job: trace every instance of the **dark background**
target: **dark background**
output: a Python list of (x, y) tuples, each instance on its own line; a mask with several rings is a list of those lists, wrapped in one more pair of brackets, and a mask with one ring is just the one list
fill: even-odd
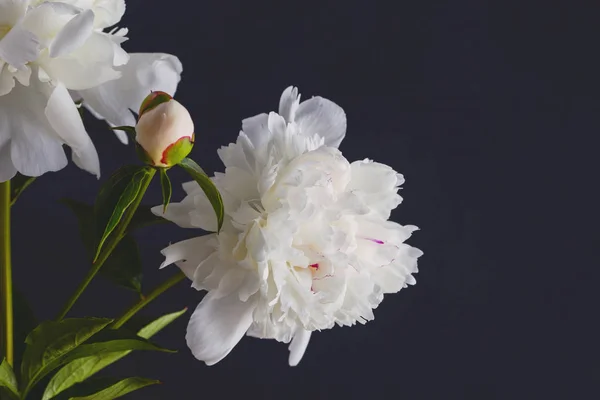
[[(364, 326), (338, 328), (314, 334), (304, 359), (296, 369), (287, 367), (287, 345), (245, 337), (227, 358), (211, 368), (194, 359), (184, 344), (185, 316), (155, 338), (162, 345), (180, 350), (179, 354), (138, 353), (110, 368), (109, 373), (160, 378), (165, 384), (130, 395), (131, 399), (285, 398), (484, 399), (593, 399), (600, 394), (600, 361), (598, 320), (597, 255), (584, 255), (585, 249), (597, 243), (597, 231), (593, 227), (593, 194), (598, 183), (595, 138), (600, 130), (598, 8), (566, 1), (563, 5), (472, 1), (340, 1), (334, 2), (176, 1), (127, 0), (128, 9), (122, 25), (130, 28), (130, 41), (123, 46), (130, 52), (170, 52), (180, 57), (185, 69), (177, 98), (193, 112), (198, 140), (192, 155), (207, 171), (222, 170), (215, 149), (235, 140), (243, 118), (276, 109), (283, 88), (296, 84), (305, 98), (320, 94), (346, 109), (349, 130), (341, 149), (350, 161), (367, 157), (390, 165), (405, 175), (404, 202), (392, 216), (396, 221), (422, 228), (409, 242), (424, 251), (416, 285), (386, 298), (375, 313), (376, 319)], [(73, 214), (56, 202), (65, 196), (91, 202), (101, 183), (72, 165), (59, 173), (46, 175), (27, 190), (14, 209), (15, 284), (29, 297), (38, 319), (53, 318), (88, 268)], [(172, 241), (194, 236), (196, 232), (169, 226), (149, 228), (139, 234), (145, 265), (145, 289), (152, 287), (174, 273), (174, 269), (156, 270), (162, 259), (158, 251)], [(135, 301), (135, 295), (97, 279), (74, 309), (72, 315), (116, 316)], [(87, 115), (86, 122), (100, 154), (104, 181), (119, 165), (136, 161), (132, 147), (122, 146), (104, 124)], [(203, 295), (181, 284), (146, 309), (151, 316), (197, 305)], [(184, 176), (176, 172), (174, 199), (181, 200)], [(160, 203), (159, 186), (154, 185), (147, 203)]]

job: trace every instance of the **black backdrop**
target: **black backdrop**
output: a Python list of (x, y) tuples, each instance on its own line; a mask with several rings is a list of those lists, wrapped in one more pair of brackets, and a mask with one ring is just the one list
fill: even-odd
[[(179, 355), (139, 353), (111, 368), (113, 373), (160, 378), (165, 384), (130, 395), (130, 399), (285, 398), (472, 398), (477, 399), (598, 398), (600, 381), (597, 318), (598, 301), (592, 279), (598, 258), (583, 258), (583, 249), (593, 242), (584, 229), (593, 215), (584, 211), (597, 181), (584, 175), (594, 171), (596, 149), (589, 139), (599, 134), (598, 10), (573, 4), (557, 7), (521, 2), (514, 9), (504, 2), (468, 1), (380, 1), (294, 2), (129, 0), (123, 24), (131, 29), (125, 48), (131, 52), (169, 52), (180, 56), (185, 74), (177, 98), (191, 110), (197, 127), (197, 143), (192, 156), (208, 171), (222, 170), (215, 149), (236, 139), (242, 118), (276, 109), (281, 91), (290, 84), (298, 86), (303, 96), (322, 95), (340, 104), (348, 115), (348, 133), (340, 149), (350, 161), (367, 157), (390, 165), (405, 175), (404, 202), (392, 216), (397, 222), (414, 224), (422, 228), (409, 242), (424, 250), (416, 285), (386, 298), (368, 325), (316, 333), (299, 367), (287, 367), (287, 345), (246, 337), (224, 361), (210, 368), (193, 358), (184, 345), (185, 317), (155, 337), (163, 346), (180, 349)], [(14, 209), (15, 284), (29, 297), (38, 319), (52, 318), (88, 268), (73, 215), (56, 201), (65, 196), (92, 202), (100, 183), (72, 165), (59, 173), (46, 175), (28, 189)], [(145, 265), (145, 288), (150, 288), (175, 271), (156, 269), (162, 260), (159, 250), (170, 242), (193, 236), (195, 232), (174, 227), (151, 228), (139, 233)], [(133, 302), (135, 296), (97, 279), (73, 311), (73, 315), (116, 315)], [(137, 160), (131, 147), (122, 146), (104, 124), (87, 115), (86, 123), (99, 151), (104, 179), (120, 165)], [(155, 315), (197, 305), (203, 295), (182, 284), (148, 307), (146, 313)], [(182, 174), (174, 174), (174, 199), (182, 199)], [(149, 203), (160, 203), (159, 187), (152, 186)]]

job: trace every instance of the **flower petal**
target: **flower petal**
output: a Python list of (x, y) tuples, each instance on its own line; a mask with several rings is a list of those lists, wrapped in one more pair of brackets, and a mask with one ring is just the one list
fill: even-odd
[(114, 62), (114, 43), (110, 35), (99, 32), (93, 32), (83, 45), (66, 55), (54, 58), (42, 55), (38, 61), (50, 77), (63, 83), (68, 89), (75, 90), (82, 90), (91, 88), (121, 77), (121, 73), (115, 70), (113, 66)]
[(112, 26), (118, 23), (124, 15), (126, 7), (124, 0), (96, 0), (93, 5), (93, 10), (96, 17), (94, 23), (95, 27), (102, 29)]
[(39, 176), (47, 172), (53, 172), (63, 169), (67, 164), (67, 159), (61, 144), (58, 140), (47, 135), (47, 131), (51, 128), (38, 119), (26, 121), (24, 116), (20, 116), (23, 118), (21, 133), (15, 136), (11, 143), (11, 158), (17, 170), (24, 175), (31, 176)]
[(208, 293), (195, 310), (188, 324), (186, 336), (186, 342), (195, 357), (210, 366), (215, 364), (224, 358), (242, 338), (252, 323), (252, 315), (256, 305), (256, 300), (252, 298), (245, 302), (240, 301), (236, 293), (217, 299), (213, 293)]
[(300, 103), (300, 95), (296, 87), (291, 86), (286, 88), (282, 94), (280, 99), (279, 110), (279, 114), (285, 119), (287, 123), (294, 121), (295, 115)]
[(14, 25), (22, 18), (26, 11), (28, 6), (29, 0), (14, 0), (8, 1), (2, 0), (0, 3), (0, 25), (10, 26)]
[(293, 367), (298, 365), (302, 358), (309, 343), (312, 332), (303, 329), (299, 329), (294, 336), (289, 346), (290, 355), (289, 356), (289, 365)]
[(100, 175), (100, 168), (98, 154), (88, 134), (85, 129), (77, 108), (72, 99), (67, 89), (62, 84), (58, 84), (51, 93), (45, 112), (48, 121), (58, 135), (73, 151), (73, 160), (77, 166), (99, 177)]
[(47, 172), (60, 170), (68, 164), (62, 145), (61, 140), (50, 125), (44, 113), (48, 100), (45, 93), (17, 84), (13, 90), (8, 95), (0, 96), (0, 119), (4, 119), (3, 131), (7, 131), (11, 138), (11, 157), (15, 168), (22, 174), (30, 176), (39, 176)]
[(61, 2), (56, 2), (44, 2), (36, 6), (29, 9), (22, 20), (22, 25), (36, 36), (41, 43), (42, 47), (49, 47), (56, 36), (65, 26), (72, 19), (76, 16), (81, 13), (81, 9), (72, 5)]
[(163, 268), (174, 263), (179, 267), (190, 280), (193, 280), (195, 271), (202, 261), (206, 259), (211, 253), (215, 251), (214, 240), (214, 235), (205, 235), (207, 236), (198, 237), (178, 242), (162, 250), (161, 253), (165, 256), (165, 260), (159, 268)]
[(242, 130), (247, 136), (255, 148), (259, 148), (263, 146), (272, 137), (268, 129), (268, 114), (264, 113), (253, 117), (247, 118), (242, 121)]
[(23, 69), (26, 63), (36, 60), (40, 51), (38, 38), (31, 32), (19, 24), (12, 27), (12, 28), (0, 41), (0, 59), (2, 59), (17, 69)]
[(130, 110), (137, 111), (145, 97), (153, 90), (160, 90), (174, 96), (179, 82), (182, 70), (182, 66), (178, 58), (169, 54), (155, 53), (135, 53), (130, 55), (130, 62), (123, 66), (116, 69), (123, 74), (120, 79), (108, 82), (96, 87), (80, 91), (85, 106), (100, 119), (104, 119), (112, 126), (134, 126), (136, 121)]
[(53, 58), (65, 55), (72, 52), (82, 46), (88, 39), (92, 33), (94, 21), (94, 13), (88, 9), (79, 14), (70, 20), (58, 34), (50, 45), (49, 49), (50, 55)]
[(347, 125), (346, 116), (342, 108), (331, 101), (321, 97), (314, 97), (300, 104), (296, 112), (295, 121), (300, 128), (300, 132), (306, 136), (310, 136), (318, 134), (325, 139), (325, 145), (338, 148), (345, 135)]
[(0, 96), (3, 96), (7, 94), (12, 90), (15, 85), (14, 75), (8, 71), (9, 65), (0, 60)]
[(163, 205), (156, 206), (151, 208), (151, 212), (155, 215), (166, 219), (178, 225), (183, 228), (193, 228), (195, 227), (191, 222), (190, 212), (194, 209), (193, 198), (186, 197), (181, 203), (170, 203), (165, 213)]
[(399, 186), (404, 183), (404, 178), (390, 167), (386, 165), (366, 160), (353, 162), (351, 165), (352, 177), (348, 185), (347, 190), (351, 191), (363, 201), (375, 213), (384, 219), (388, 219), (392, 210), (396, 208), (402, 201), (402, 197), (397, 194)]

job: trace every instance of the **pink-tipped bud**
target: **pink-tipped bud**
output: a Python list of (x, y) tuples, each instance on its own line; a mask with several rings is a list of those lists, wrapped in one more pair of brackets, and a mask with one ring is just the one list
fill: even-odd
[(193, 148), (194, 140), (194, 125), (191, 117), (187, 109), (165, 92), (152, 92), (143, 102), (140, 108), (139, 119), (136, 128), (136, 141), (144, 151), (145, 161), (154, 166), (167, 168), (177, 164), (187, 156)]

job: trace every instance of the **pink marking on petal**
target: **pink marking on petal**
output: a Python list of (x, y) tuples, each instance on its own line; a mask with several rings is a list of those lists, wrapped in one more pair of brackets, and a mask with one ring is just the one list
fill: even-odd
[(365, 238), (368, 240), (381, 245), (381, 244), (385, 244), (385, 242), (381, 240), (370, 238)]
[(313, 264), (311, 264), (310, 263), (309, 268), (314, 268), (316, 270), (320, 269), (319, 268), (319, 264), (317, 263)]

